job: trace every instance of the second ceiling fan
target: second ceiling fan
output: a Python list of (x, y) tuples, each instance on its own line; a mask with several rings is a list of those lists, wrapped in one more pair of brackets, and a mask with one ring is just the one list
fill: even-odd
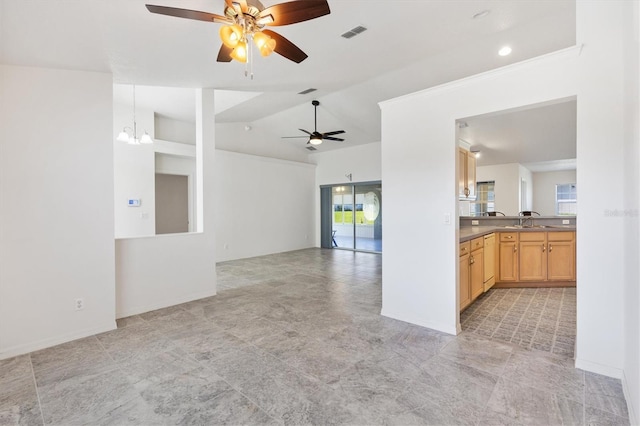
[[(307, 134), (309, 139), (307, 144), (316, 145), (322, 144), (323, 140), (328, 140), (342, 142), (344, 141), (344, 139), (335, 137), (333, 136), (340, 134), (347, 133), (343, 130), (339, 130), (321, 133), (317, 131), (317, 108), (320, 104), (320, 102), (316, 100), (312, 100), (312, 104), (314, 107), (314, 131), (310, 132), (304, 129), (300, 128), (299, 130)], [(290, 137), (282, 137), (285, 138), (306, 138), (307, 136), (292, 136)]]
[(307, 55), (293, 43), (281, 35), (273, 31), (264, 29), (265, 26), (280, 26), (293, 24), (317, 18), (329, 14), (330, 10), (327, 0), (301, 0), (282, 3), (265, 8), (259, 0), (225, 0), (224, 16), (211, 13), (186, 9), (146, 4), (147, 9), (153, 13), (176, 17), (225, 24), (220, 30), (220, 36), (223, 42), (217, 57), (217, 62), (229, 62), (233, 59), (245, 63), (250, 60), (251, 42), (252, 40), (262, 56), (267, 56), (274, 51), (284, 57), (294, 62), (299, 63), (306, 59)]

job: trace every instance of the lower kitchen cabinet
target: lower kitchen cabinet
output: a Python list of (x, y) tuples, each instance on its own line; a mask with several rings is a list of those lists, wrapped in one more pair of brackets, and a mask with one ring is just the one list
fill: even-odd
[(536, 286), (546, 282), (571, 282), (576, 280), (575, 263), (575, 231), (550, 231), (546, 232), (528, 231), (526, 232), (507, 232), (499, 233), (498, 263), (498, 283), (537, 283)]
[(544, 281), (547, 276), (546, 236), (546, 232), (523, 232), (520, 236), (518, 261), (519, 263), (519, 281)]
[(575, 232), (547, 232), (547, 279), (550, 281), (575, 281), (576, 277), (575, 266)]
[(460, 244), (459, 271), (459, 303), (460, 311), (464, 309), (484, 291), (484, 238), (480, 237)]
[(518, 233), (514, 232), (503, 233), (499, 233), (498, 258), (498, 281), (503, 282), (513, 282), (518, 281)]

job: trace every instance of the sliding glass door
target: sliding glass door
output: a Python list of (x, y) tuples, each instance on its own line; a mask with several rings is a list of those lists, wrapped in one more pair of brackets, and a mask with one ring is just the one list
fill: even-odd
[[(382, 252), (382, 205), (381, 182), (372, 183), (346, 184), (320, 188), (322, 191), (331, 192), (330, 205), (322, 206), (323, 224), (328, 224), (327, 214), (331, 215), (330, 226), (322, 225), (323, 241), (331, 243), (325, 243), (322, 247), (373, 252)], [(329, 202), (328, 197), (323, 197), (323, 204)]]

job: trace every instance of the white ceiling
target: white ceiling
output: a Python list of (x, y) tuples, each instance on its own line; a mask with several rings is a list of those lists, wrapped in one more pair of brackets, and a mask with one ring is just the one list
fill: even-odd
[[(512, 163), (523, 163), (533, 171), (545, 171), (575, 169), (576, 147), (576, 100), (572, 99), (549, 104), (526, 106), (510, 111), (505, 111), (459, 120), (458, 137), (471, 145), (471, 151), (479, 151), (477, 162), (478, 166)], [(460, 126), (460, 123), (465, 123), (466, 127)]]
[[(220, 95), (216, 120), (221, 123), (273, 123), (270, 135), (295, 136), (298, 127), (313, 127), (311, 99), (320, 99), (318, 125), (320, 132), (343, 128), (348, 131), (345, 144), (323, 144), (320, 150), (380, 141), (380, 113), (377, 102), (574, 45), (575, 41), (575, 0), (542, 1), (538, 0), (329, 0), (331, 14), (314, 20), (274, 29), (295, 43), (310, 56), (303, 63), (296, 64), (277, 55), (255, 58), (254, 80), (244, 77), (244, 65), (239, 63), (216, 63), (216, 57), (220, 44), (217, 24), (151, 14), (144, 8), (145, 3), (199, 10), (222, 14), (224, 0), (0, 0), (0, 63), (111, 72), (115, 83), (138, 84), (137, 101), (141, 106), (145, 103), (144, 85), (183, 88), (210, 87), (227, 91)], [(193, 118), (193, 104), (179, 96), (174, 101), (164, 93), (165, 102), (155, 104), (154, 109), (158, 114), (186, 121)], [(339, 35), (358, 25), (369, 28), (363, 34), (348, 40)], [(510, 45), (514, 52), (506, 58), (495, 54), (504, 45)], [(310, 86), (319, 90), (307, 95), (296, 94)], [(474, 15), (483, 10), (492, 12), (483, 18), (473, 19)], [(267, 7), (280, 1), (263, 0)], [(269, 143), (283, 143), (275, 137)], [(248, 92), (237, 96), (235, 91)]]

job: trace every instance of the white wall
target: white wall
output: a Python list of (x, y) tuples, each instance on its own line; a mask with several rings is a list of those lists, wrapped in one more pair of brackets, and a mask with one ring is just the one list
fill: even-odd
[(520, 210), (520, 165), (516, 163), (477, 167), (476, 172), (476, 178), (478, 182), (491, 181), (495, 181), (495, 210), (505, 213), (508, 216), (516, 216)]
[(315, 205), (314, 198), (315, 165), (310, 164), (218, 150), (216, 154), (214, 181), (216, 197), (215, 210), (217, 262), (313, 247), (315, 245), (314, 236)]
[[(0, 359), (42, 348), (115, 328), (114, 248), (113, 243), (112, 78), (109, 74), (0, 65), (0, 206)], [(80, 312), (75, 310), (75, 298), (83, 298), (85, 306)]]
[(622, 166), (625, 162), (623, 149), (625, 137), (623, 109), (625, 98), (624, 75), (624, 44), (623, 29), (630, 16), (625, 10), (626, 1), (596, 2), (578, 1), (576, 5), (577, 29), (577, 43), (584, 46), (578, 60), (576, 79), (578, 86), (577, 111), (577, 187), (580, 192), (577, 208), (578, 223), (577, 256), (577, 334), (576, 367), (620, 378), (623, 365), (623, 275), (625, 254), (623, 244), (625, 232), (622, 218), (606, 216), (605, 209), (622, 209), (624, 204), (624, 179)]
[(159, 139), (195, 145), (196, 141), (196, 127), (195, 123), (173, 119), (156, 114), (154, 114), (154, 129), (155, 137)]
[[(385, 222), (383, 238), (383, 315), (455, 334), (459, 329), (457, 306), (457, 273), (458, 269), (456, 168), (457, 148), (455, 137), (455, 119), (576, 96), (575, 77), (577, 50), (571, 49), (521, 63), (382, 103), (382, 176), (385, 199)], [(517, 165), (515, 175), (519, 178)]]
[[(113, 129), (112, 133), (113, 147), (112, 155), (114, 167), (112, 172), (114, 183), (114, 199), (115, 237), (119, 238), (155, 235), (155, 155), (154, 144), (131, 145), (125, 142), (114, 141), (118, 134), (126, 126), (133, 127), (132, 105), (113, 103)], [(153, 111), (136, 108), (136, 117), (138, 137), (146, 130), (154, 139), (153, 128)], [(127, 202), (129, 198), (141, 199), (141, 207), (129, 207)]]
[(537, 211), (543, 216), (551, 216), (556, 215), (556, 185), (563, 184), (576, 183), (576, 170), (566, 170), (562, 171), (542, 172), (533, 173), (533, 210)]
[(116, 314), (119, 318), (216, 294), (215, 253), (215, 233), (214, 214), (216, 179), (214, 172), (215, 144), (214, 89), (196, 89), (196, 179), (203, 185), (197, 185), (196, 194), (196, 203), (200, 212), (197, 218), (197, 233), (175, 234), (138, 238), (120, 239), (116, 240)]
[[(532, 172), (521, 164), (519, 164), (519, 179), (521, 183), (520, 196), (520, 211), (525, 211), (532, 210), (533, 193), (535, 190), (533, 180)], [(524, 190), (522, 187), (524, 184)]]
[(640, 308), (640, 265), (637, 260), (640, 259), (640, 218), (639, 214), (640, 204), (640, 168), (637, 163), (640, 158), (640, 79), (639, 75), (640, 49), (640, 2), (634, 2), (628, 16), (636, 17), (631, 25), (625, 26), (626, 41), (625, 46), (625, 65), (626, 69), (624, 81), (627, 87), (625, 91), (626, 101), (624, 112), (625, 122), (624, 175), (625, 211), (629, 213), (624, 215), (625, 242), (624, 247), (626, 262), (624, 272), (624, 338), (625, 342), (623, 366), (623, 383), (630, 415), (630, 424), (640, 424)]
[[(333, 151), (320, 152), (310, 156), (310, 160), (317, 165), (315, 181), (315, 208), (316, 216), (315, 237), (316, 245), (320, 247), (320, 185), (327, 185), (348, 183), (347, 174), (351, 174), (352, 182), (381, 181), (381, 142), (376, 142)], [(384, 181), (383, 183), (383, 195), (384, 193)]]

